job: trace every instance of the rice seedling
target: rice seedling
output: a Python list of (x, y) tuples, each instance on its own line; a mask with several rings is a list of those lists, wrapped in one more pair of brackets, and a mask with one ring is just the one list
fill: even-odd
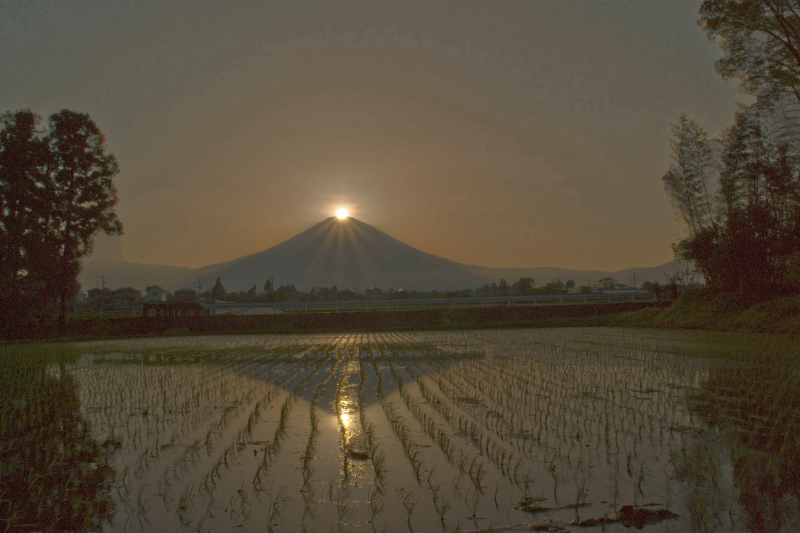
[[(404, 520), (409, 529), (431, 524), (453, 527), (468, 520), (478, 529), (530, 522), (532, 509), (561, 524), (584, 519), (615, 519), (624, 507), (658, 502), (680, 516), (662, 524), (670, 530), (779, 529), (793, 523), (792, 499), (800, 474), (800, 402), (800, 367), (797, 340), (768, 336), (725, 337), (716, 334), (613, 329), (570, 329), (318, 335), (186, 337), (0, 347), (0, 462), (2, 466), (0, 528), (13, 530), (21, 524), (57, 524), (63, 529), (165, 530), (176, 521), (186, 528), (225, 530), (247, 525), (313, 530), (332, 522), (341, 530), (395, 530)], [(64, 472), (57, 493), (45, 488), (51, 472)], [(20, 491), (49, 498), (26, 508)]]

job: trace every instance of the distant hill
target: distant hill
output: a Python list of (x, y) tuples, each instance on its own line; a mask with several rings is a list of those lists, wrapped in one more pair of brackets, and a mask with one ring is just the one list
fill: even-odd
[(364, 290), (371, 287), (413, 290), (453, 290), (478, 287), (486, 283), (498, 282), (502, 278), (511, 283), (522, 277), (532, 277), (538, 287), (557, 279), (564, 281), (571, 279), (578, 285), (608, 277), (627, 284), (631, 284), (635, 273), (637, 286), (646, 281), (662, 281), (675, 270), (672, 263), (646, 268), (633, 268), (615, 272), (595, 271), (580, 271), (550, 267), (499, 269), (461, 264), (420, 251), (355, 218), (341, 220), (331, 217), (269, 249), (228, 262), (211, 265), (197, 269), (116, 261), (85, 261), (80, 280), (84, 290), (98, 286), (104, 275), (106, 287), (115, 288), (129, 286), (142, 290), (148, 285), (160, 285), (170, 291), (185, 287), (196, 288), (200, 280), (204, 289), (211, 288), (218, 276), (228, 291), (247, 290), (255, 284), (260, 291), (269, 277), (278, 286), (292, 282), (299, 290), (336, 285), (340, 289)]

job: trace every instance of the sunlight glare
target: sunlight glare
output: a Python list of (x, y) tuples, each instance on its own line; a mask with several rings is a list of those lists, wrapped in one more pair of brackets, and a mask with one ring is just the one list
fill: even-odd
[(343, 220), (348, 218), (349, 216), (349, 211), (345, 208), (340, 208), (336, 210), (336, 215), (338, 219)]

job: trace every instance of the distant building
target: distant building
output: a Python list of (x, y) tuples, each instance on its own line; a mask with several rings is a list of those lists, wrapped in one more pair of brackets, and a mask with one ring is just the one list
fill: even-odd
[(316, 290), (311, 294), (312, 299), (319, 301), (323, 300), (327, 300), (331, 299), (331, 293), (330, 289), (326, 288), (320, 288)]
[(141, 300), (146, 303), (151, 303), (166, 302), (169, 298), (169, 293), (163, 288), (157, 285), (147, 287), (145, 295)]
[(338, 299), (343, 301), (346, 300), (353, 300), (360, 299), (360, 295), (354, 291), (347, 289), (345, 289), (338, 292)]
[(87, 297), (86, 302), (88, 305), (97, 307), (104, 306), (111, 306), (111, 291), (107, 289), (94, 288), (87, 291)]
[(331, 288), (321, 288), (314, 290), (311, 296), (315, 300), (338, 300), (342, 301), (347, 300), (353, 300), (360, 299), (360, 295), (352, 290), (346, 289), (339, 291), (335, 287)]
[(403, 299), (408, 297), (408, 292), (401, 288), (395, 291), (391, 289), (387, 292), (385, 296), (390, 299)]
[(180, 289), (174, 292), (172, 302), (180, 303), (183, 302), (198, 302), (198, 295), (197, 291), (187, 288), (183, 288), (185, 289)]
[(379, 299), (383, 297), (384, 291), (376, 286), (365, 291), (365, 297), (368, 299)]
[(112, 306), (117, 307), (125, 307), (137, 305), (141, 302), (141, 292), (131, 287), (126, 287), (113, 290), (110, 295)]

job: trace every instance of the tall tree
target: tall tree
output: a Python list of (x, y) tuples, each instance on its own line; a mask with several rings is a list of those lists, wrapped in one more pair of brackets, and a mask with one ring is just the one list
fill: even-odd
[(48, 239), (58, 243), (57, 256), (57, 268), (54, 274), (60, 305), (59, 318), (64, 321), (68, 301), (77, 288), (77, 279), (80, 269), (80, 259), (92, 251), (92, 236), (100, 230), (110, 235), (122, 234), (122, 226), (114, 210), (118, 200), (112, 179), (119, 171), (115, 156), (105, 153), (105, 144), (103, 135), (88, 115), (67, 110), (63, 110), (50, 117), (50, 131), (44, 140), (48, 148), (47, 172), (48, 178), (43, 192), (53, 207), (40, 214)]
[(39, 253), (41, 238), (37, 233), (40, 227), (40, 216), (44, 200), (39, 192), (44, 188), (44, 169), (46, 161), (46, 147), (39, 137), (37, 129), (40, 118), (28, 110), (6, 113), (2, 118), (3, 127), (0, 133), (0, 312), (4, 315), (7, 327), (13, 328), (17, 325), (12, 323), (14, 318), (26, 317), (33, 313), (42, 299), (44, 281), (37, 270), (30, 264), (32, 258), (43, 254)]
[[(790, 153), (790, 148), (783, 142), (774, 143), (763, 134), (758, 108), (743, 108), (737, 113), (733, 127), (727, 133), (722, 157), (721, 190), (726, 208), (727, 226), (726, 244), (730, 256), (725, 261), (738, 266), (729, 282), (740, 287), (746, 284), (765, 287), (771, 284), (779, 284), (786, 273), (786, 260), (798, 247), (798, 225), (800, 214), (800, 160)], [(736, 260), (742, 254), (747, 256)]]
[(48, 304), (59, 301), (59, 319), (64, 323), (68, 302), (77, 291), (77, 277), (80, 270), (80, 259), (91, 251), (93, 234), (101, 230), (109, 234), (121, 234), (122, 228), (114, 210), (118, 198), (111, 179), (119, 170), (114, 156), (106, 153), (102, 134), (88, 115), (64, 110), (51, 116), (47, 133), (37, 130), (38, 117), (29, 111), (21, 111), (3, 116), (3, 128), (0, 134), (0, 231), (0, 281), (3, 305), (11, 305), (11, 316), (22, 317), (31, 314), (31, 301), (41, 310)]
[(800, 102), (800, 4), (795, 0), (705, 0), (700, 7), (700, 23), (710, 38), (718, 37), (726, 56), (718, 62), (721, 74), (726, 78), (741, 77), (743, 87), (748, 93), (774, 99), (782, 93), (791, 92)]

